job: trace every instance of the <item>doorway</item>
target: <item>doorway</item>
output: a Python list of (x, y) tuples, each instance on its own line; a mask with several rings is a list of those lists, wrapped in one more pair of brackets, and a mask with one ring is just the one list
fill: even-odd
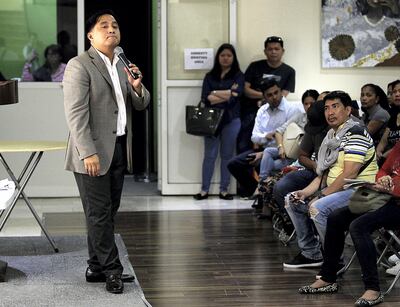
[[(155, 97), (153, 90), (153, 65), (152, 56), (153, 52), (152, 39), (152, 1), (138, 1), (86, 0), (84, 5), (85, 13), (85, 20), (98, 10), (109, 9), (113, 11), (121, 29), (121, 45), (127, 58), (138, 66), (143, 74), (143, 83), (150, 93), (151, 97)], [(155, 173), (156, 149), (155, 149), (153, 124), (155, 116), (154, 112), (155, 108), (152, 99), (147, 111), (134, 111), (132, 116), (133, 138), (133, 175), (137, 178), (146, 173)], [(85, 51), (90, 47), (89, 41), (85, 38)]]

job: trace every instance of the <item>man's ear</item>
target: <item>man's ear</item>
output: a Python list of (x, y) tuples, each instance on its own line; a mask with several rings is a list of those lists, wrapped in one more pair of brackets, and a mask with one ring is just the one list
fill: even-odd
[(93, 38), (92, 34), (90, 32), (87, 34), (87, 38), (90, 40), (94, 39)]
[(346, 112), (349, 117), (352, 112), (352, 107), (350, 106), (346, 106)]

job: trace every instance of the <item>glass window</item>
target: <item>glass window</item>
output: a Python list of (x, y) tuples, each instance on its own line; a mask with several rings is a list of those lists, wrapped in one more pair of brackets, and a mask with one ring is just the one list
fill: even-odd
[(167, 48), (168, 68), (168, 79), (184, 80), (197, 79), (203, 79), (207, 70), (184, 70), (184, 50), (187, 48), (191, 49), (204, 48), (213, 48), (214, 52), (222, 43), (229, 42), (229, 0), (168, 0), (167, 15), (167, 28), (168, 44)]
[(77, 0), (0, 0), (0, 72), (7, 79), (18, 79), (22, 81), (62, 81), (65, 64), (70, 58), (77, 55)]

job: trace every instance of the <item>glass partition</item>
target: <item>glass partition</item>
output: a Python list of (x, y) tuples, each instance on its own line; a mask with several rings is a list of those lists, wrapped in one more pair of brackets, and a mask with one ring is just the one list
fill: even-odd
[(61, 81), (66, 62), (77, 53), (77, 0), (0, 0), (0, 73), (7, 79), (17, 79), (21, 81)]
[(203, 79), (205, 74), (209, 69), (200, 70), (196, 69), (185, 69), (184, 49), (199, 49), (213, 48), (215, 53), (216, 50), (222, 43), (229, 42), (229, 0), (168, 0), (167, 15), (167, 65), (168, 69), (167, 78), (170, 80), (196, 80)]

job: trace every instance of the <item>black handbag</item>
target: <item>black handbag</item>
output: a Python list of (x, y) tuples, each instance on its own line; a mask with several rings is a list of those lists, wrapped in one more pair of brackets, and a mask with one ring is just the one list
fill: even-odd
[(202, 106), (202, 102), (201, 100), (197, 106), (186, 105), (186, 133), (193, 135), (200, 136), (215, 136), (215, 135), (220, 124), (224, 113), (224, 109), (209, 107)]

